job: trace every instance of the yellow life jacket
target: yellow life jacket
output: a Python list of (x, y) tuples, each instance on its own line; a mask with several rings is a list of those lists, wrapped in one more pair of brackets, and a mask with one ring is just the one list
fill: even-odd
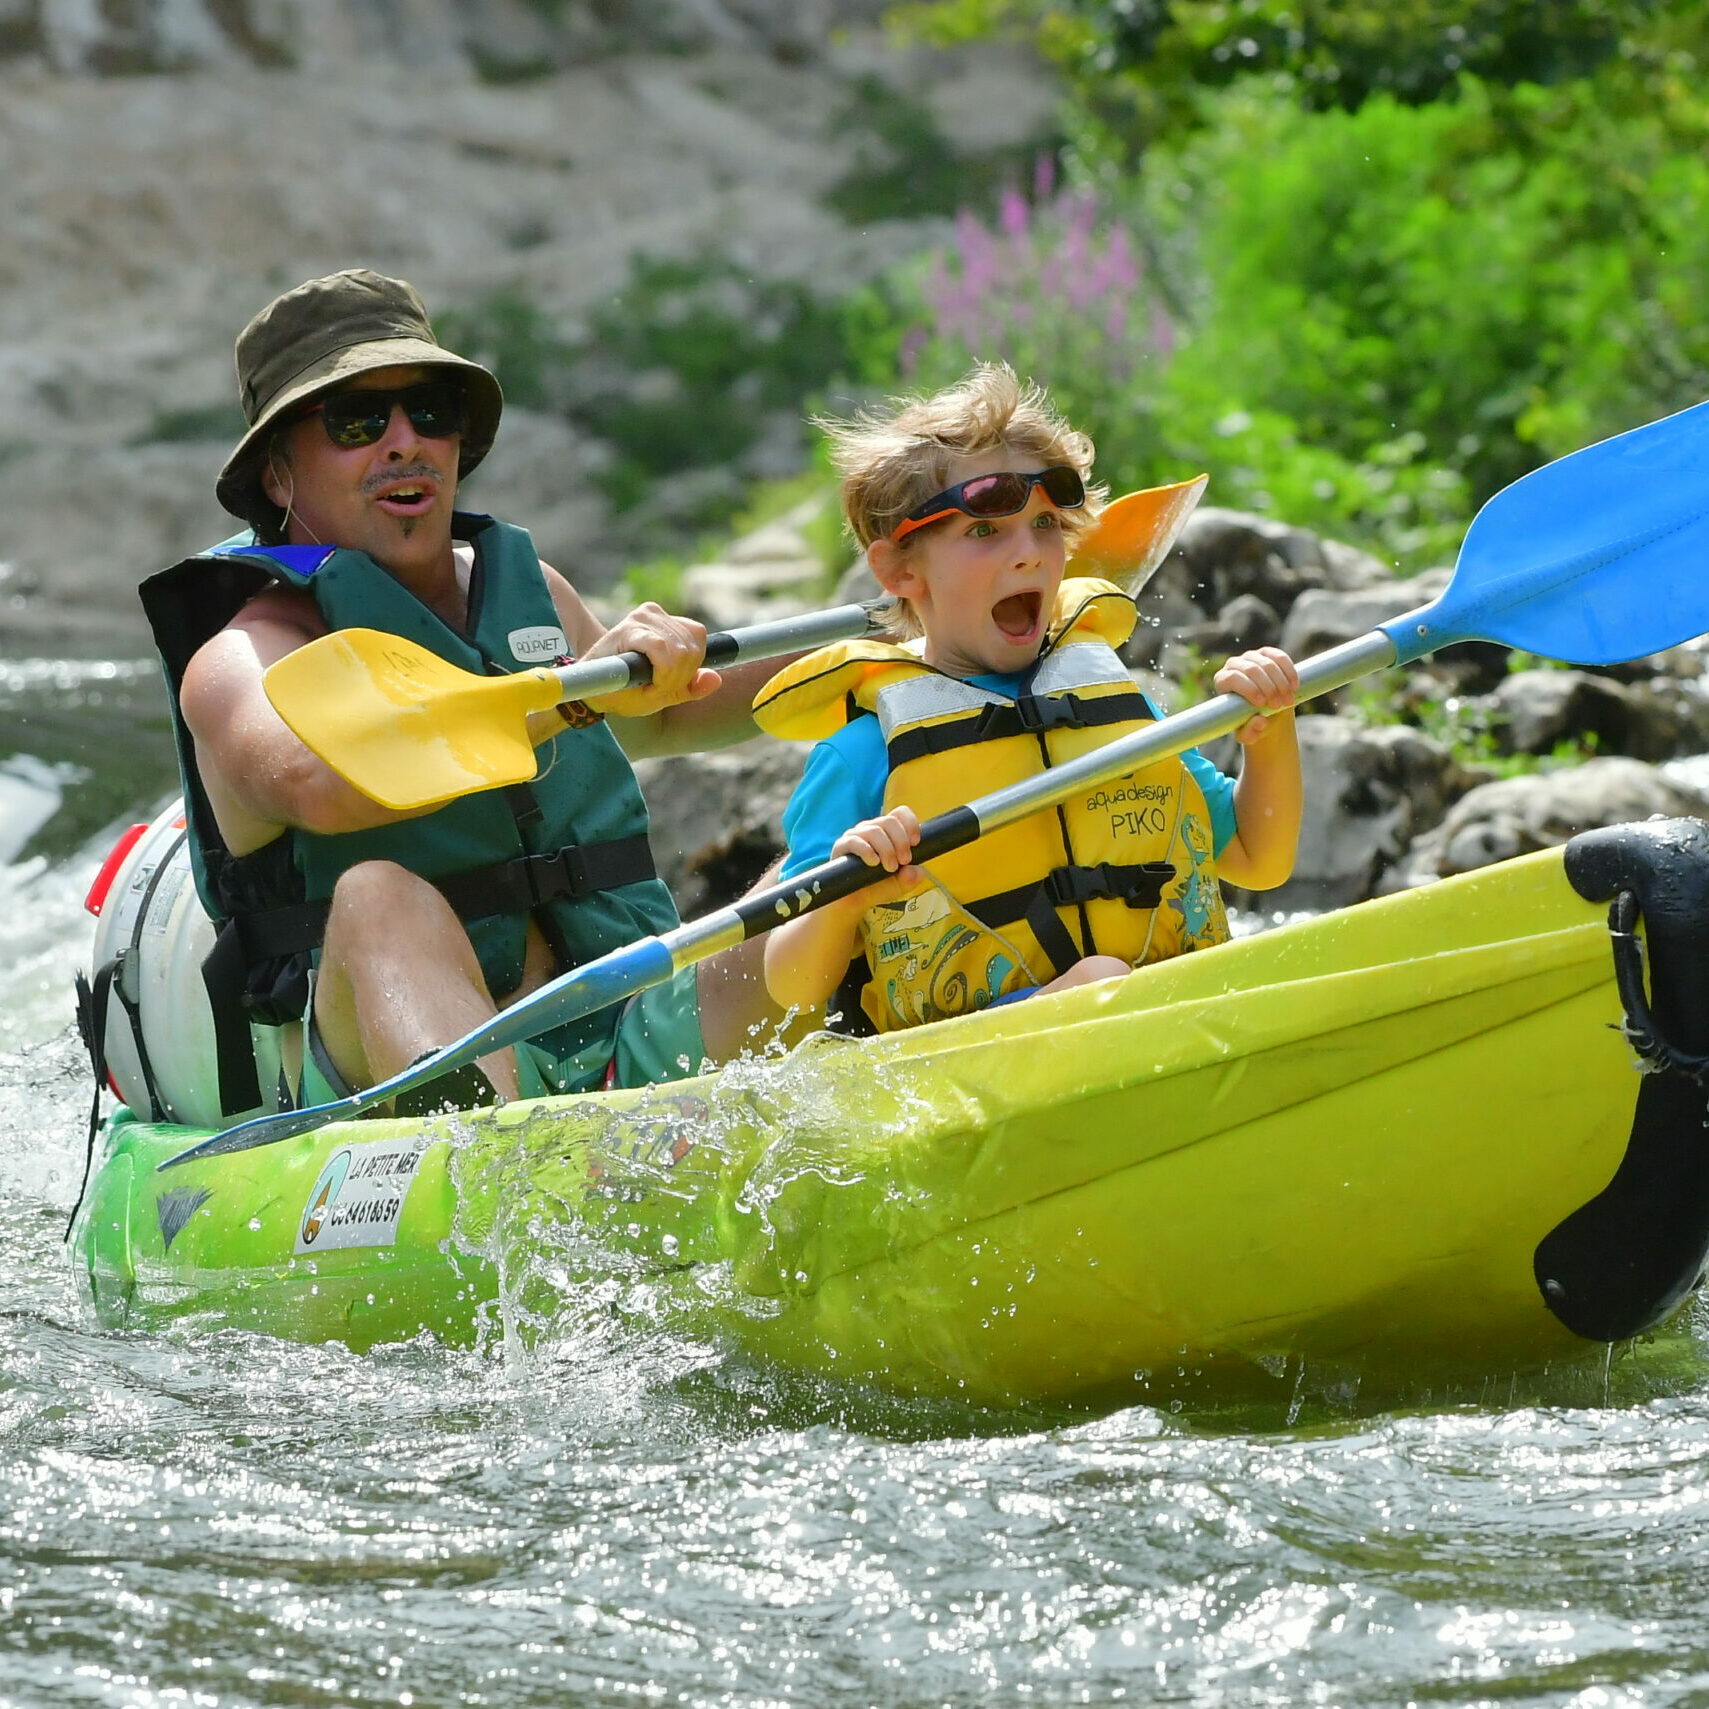
[[(1111, 954), (1137, 965), (1227, 940), (1228, 928), (1215, 873), (1210, 813), (1203, 794), (1179, 757), (1173, 755), (987, 835), (928, 864), (932, 888), (868, 911), (861, 926), (872, 977), (863, 1004), (880, 1032), (981, 1009), (1002, 995), (1045, 983), (1089, 953)], [(883, 806), (911, 805), (922, 820), (1088, 752), (1152, 721), (1152, 713), (1115, 652), (1137, 620), (1133, 600), (1107, 581), (1073, 580), (1063, 583), (1045, 646), (1015, 700), (933, 669), (910, 647), (872, 641), (839, 643), (802, 658), (774, 677), (755, 701), (755, 720), (770, 733), (791, 740), (823, 739), (863, 712), (878, 717), (890, 760)]]

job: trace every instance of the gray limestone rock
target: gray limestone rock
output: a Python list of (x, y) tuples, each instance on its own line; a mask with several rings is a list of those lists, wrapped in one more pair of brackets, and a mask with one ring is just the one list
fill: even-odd
[(1411, 840), (1441, 818), (1449, 803), (1476, 781), (1440, 744), (1407, 725), (1365, 727), (1350, 719), (1307, 713), (1298, 719), (1306, 806), (1294, 876), (1280, 889), (1244, 897), (1248, 904), (1267, 910), (1323, 909), (1362, 900), (1376, 893), (1388, 872), (1404, 859)]
[(1484, 783), (1461, 797), (1439, 825), (1418, 839), (1405, 860), (1386, 880), (1383, 889), (1399, 889), (1563, 843), (1583, 830), (1656, 816), (1709, 816), (1709, 795), (1632, 758), (1607, 756), (1570, 767)]
[(1534, 668), (1509, 674), (1483, 702), (1495, 738), (1506, 752), (1546, 755), (1562, 744), (1590, 739), (1598, 751), (1656, 762), (1709, 745), (1709, 703), (1698, 689), (1667, 676), (1629, 684), (1592, 672)]

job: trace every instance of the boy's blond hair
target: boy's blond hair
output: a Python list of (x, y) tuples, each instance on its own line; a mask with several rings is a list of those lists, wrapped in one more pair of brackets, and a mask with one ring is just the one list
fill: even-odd
[[(815, 418), (829, 445), (832, 463), (841, 478), (841, 497), (847, 526), (862, 550), (892, 533), (910, 511), (943, 489), (954, 461), (1004, 448), (1037, 460), (1047, 467), (1066, 463), (1088, 478), (1095, 451), (1090, 437), (1070, 426), (1038, 384), (1021, 381), (1007, 364), (980, 363), (956, 383), (935, 393), (891, 398), (884, 410), (868, 410), (848, 420)], [(1061, 525), (1070, 549), (1091, 525), (1108, 492), (1087, 480), (1087, 507), (1061, 513)], [(920, 631), (909, 601), (897, 599), (896, 626), (911, 635)], [(919, 535), (912, 532), (900, 544), (905, 551)]]

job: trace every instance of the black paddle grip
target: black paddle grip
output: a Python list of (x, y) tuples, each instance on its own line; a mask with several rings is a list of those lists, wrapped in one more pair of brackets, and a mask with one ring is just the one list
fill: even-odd
[[(883, 867), (870, 866), (855, 856), (842, 856), (809, 869), (784, 882), (737, 901), (732, 908), (744, 927), (744, 938), (753, 938), (780, 924), (866, 888), (887, 876)], [(961, 806), (928, 820), (911, 857), (918, 865), (976, 840), (981, 832), (980, 820), (971, 807)]]
[[(739, 634), (721, 631), (708, 635), (702, 664), (709, 668), (716, 668), (739, 661), (743, 650), (743, 637)], [(619, 656), (630, 672), (630, 686), (641, 686), (652, 681), (652, 662), (640, 652), (627, 652)]]

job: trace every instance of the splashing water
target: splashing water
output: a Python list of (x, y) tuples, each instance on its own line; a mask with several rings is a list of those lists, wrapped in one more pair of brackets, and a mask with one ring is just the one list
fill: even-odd
[[(905, 1402), (757, 1368), (690, 1332), (693, 1289), (721, 1285), (662, 1244), (643, 1252), (575, 1226), (486, 1249), (513, 1265), (502, 1315), (475, 1351), (451, 1352), (425, 1339), (362, 1356), (234, 1332), (104, 1333), (82, 1311), (59, 1241), (79, 1173), (88, 1092), (67, 989), (89, 938), (80, 903), (106, 841), (0, 868), (0, 1704), (155, 1706), (688, 1704), (845, 1706), (1019, 1703), (1650, 1705), (1704, 1701), (1709, 1683), (1701, 1588), (1709, 1560), (1709, 1397), (1689, 1360), (1675, 1393), (1655, 1380), (1656, 1348), (1563, 1390), (1507, 1383), (1401, 1414), (1365, 1416), (1290, 1370), (1295, 1411), (1192, 1416), (1135, 1408), (1094, 1422)], [(756, 1104), (812, 1127), (811, 1081), (795, 1059), (746, 1065), (725, 1077), (693, 1142), (717, 1148)], [(671, 1190), (660, 1154), (643, 1152), (611, 1189)], [(763, 1211), (780, 1159), (767, 1157), (748, 1188)]]

